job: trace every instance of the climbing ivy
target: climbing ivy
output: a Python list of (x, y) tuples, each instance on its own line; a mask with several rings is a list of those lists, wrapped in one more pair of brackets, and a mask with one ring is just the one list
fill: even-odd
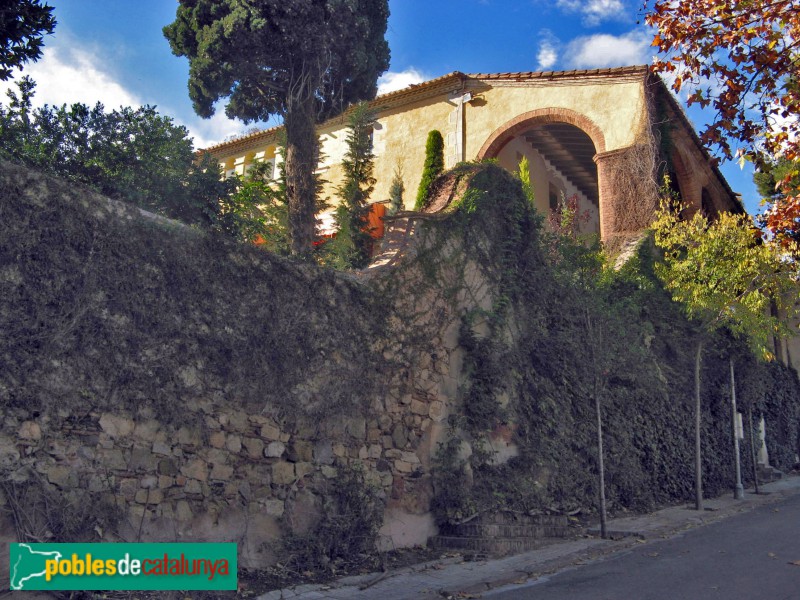
[[(651, 509), (657, 505), (689, 499), (692, 492), (692, 339), (697, 333), (655, 277), (653, 243), (645, 238), (627, 264), (616, 270), (608, 264), (599, 242), (565, 232), (547, 233), (516, 179), (495, 165), (461, 164), (434, 183), (436, 192), (452, 188), (448, 219), (421, 225), (423, 240), (417, 259), (427, 280), (439, 283), (455, 309), (468, 297), (470, 309), (463, 313), (459, 336), (465, 379), (434, 469), (436, 496), (433, 506), (438, 521), (445, 527), (484, 511), (510, 509), (526, 512), (546, 510), (594, 512), (598, 493), (595, 408), (591, 394), (600, 393), (604, 427), (607, 495), (610, 511)], [(730, 487), (733, 475), (724, 359), (730, 343), (746, 354), (747, 348), (723, 330), (709, 338), (710, 353), (704, 367), (704, 486), (711, 496)], [(797, 446), (797, 385), (783, 366), (753, 366), (776, 387), (759, 411), (768, 415), (768, 435), (786, 451), (778, 452), (783, 465)], [(499, 435), (509, 438), (519, 453), (503, 464), (496, 464), (491, 441)], [(587, 322), (603, 333), (596, 340), (587, 335)], [(448, 251), (457, 239), (462, 252)]]

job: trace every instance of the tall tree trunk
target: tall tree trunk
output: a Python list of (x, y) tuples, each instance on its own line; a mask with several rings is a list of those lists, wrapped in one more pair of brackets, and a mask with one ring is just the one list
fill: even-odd
[(595, 387), (594, 399), (596, 415), (597, 443), (598, 453), (599, 477), (600, 518), (600, 528), (601, 538), (605, 539), (607, 536), (607, 525), (606, 502), (605, 488), (604, 465), (603, 432), (601, 408), (599, 389), (597, 381)]
[(751, 405), (748, 409), (749, 433), (751, 449), (754, 484), (754, 490), (756, 494), (759, 494), (759, 481), (758, 476), (757, 453), (755, 442), (755, 437), (753, 427), (753, 410)]
[(590, 353), (590, 363), (594, 372), (592, 394), (596, 416), (597, 447), (598, 457), (599, 496), (600, 529), (601, 537), (605, 539), (607, 535), (607, 518), (606, 507), (603, 432), (601, 405), (601, 390), (604, 389), (600, 374), (601, 368), (598, 359), (598, 348), (602, 347), (603, 341), (603, 333), (602, 326), (598, 328), (588, 308), (584, 306), (584, 323), (586, 330), (586, 337)]
[(315, 105), (313, 95), (306, 99), (296, 99), (290, 103), (284, 121), (286, 136), (285, 172), (287, 192), (289, 233), (291, 242), (290, 246), (292, 255), (303, 257), (310, 256), (315, 238), (316, 186), (314, 172), (317, 168), (318, 146), (318, 139), (315, 127)]
[(734, 498), (741, 499), (745, 496), (742, 484), (739, 441), (736, 424), (737, 420), (736, 389), (735, 381), (734, 362), (732, 357), (729, 358), (730, 371), (731, 393), (731, 398), (732, 418), (731, 423), (733, 438), (735, 473)]
[(696, 510), (703, 510), (702, 468), (701, 427), (701, 363), (703, 344), (702, 340), (697, 342), (695, 368), (695, 492)]

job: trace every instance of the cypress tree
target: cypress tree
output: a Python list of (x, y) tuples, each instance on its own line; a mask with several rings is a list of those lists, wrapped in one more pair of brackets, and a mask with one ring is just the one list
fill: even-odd
[(422, 176), (418, 190), (415, 206), (415, 210), (420, 210), (424, 205), (431, 184), (444, 169), (444, 141), (441, 134), (437, 129), (429, 132), (426, 145), (425, 161)]
[(389, 13), (388, 0), (317, 0), (311, 1), (261, 0), (249, 2), (238, 0), (179, 0), (175, 21), (163, 29), (174, 54), (189, 58), (189, 94), (196, 112), (204, 118), (213, 116), (217, 100), (228, 98), (225, 114), (245, 122), (266, 121), (273, 115), (282, 116), (286, 133), (285, 175), (287, 186), (288, 220), (292, 255), (310, 257), (314, 240), (317, 184), (314, 177), (318, 156), (317, 123), (340, 112), (349, 104), (374, 97), (377, 91), (377, 77), (389, 67), (389, 48), (385, 36)]
[(338, 268), (362, 268), (369, 262), (372, 240), (368, 230), (369, 197), (374, 189), (375, 179), (373, 175), (374, 161), (371, 136), (375, 115), (366, 103), (360, 103), (349, 117), (349, 132), (346, 139), (348, 149), (342, 162), (345, 178), (336, 191), (342, 203), (337, 207), (335, 217), (338, 227), (336, 238), (330, 243), (333, 256), (333, 265)]
[(390, 197), (389, 214), (395, 214), (404, 208), (403, 195), (405, 190), (402, 175), (402, 170), (399, 165), (395, 169), (393, 179), (390, 186), (389, 195)]

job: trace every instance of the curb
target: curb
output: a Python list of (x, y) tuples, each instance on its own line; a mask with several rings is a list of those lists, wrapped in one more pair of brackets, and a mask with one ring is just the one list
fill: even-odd
[[(455, 598), (484, 593), (492, 589), (531, 580), (592, 561), (601, 560), (624, 550), (679, 535), (683, 532), (723, 520), (729, 517), (782, 501), (787, 497), (800, 493), (800, 477), (793, 475), (763, 486), (769, 492), (758, 495), (748, 492), (743, 500), (735, 500), (727, 495), (706, 501), (707, 510), (698, 513), (690, 506), (682, 505), (670, 507), (644, 515), (612, 519), (608, 526), (611, 539), (601, 540), (598, 529), (593, 527), (581, 538), (554, 542), (543, 548), (517, 555), (476, 562), (465, 561), (463, 556), (450, 557), (409, 566), (392, 571), (346, 577), (327, 584), (312, 584), (271, 591), (259, 596), (257, 600), (348, 598), (386, 600), (393, 598)], [(409, 588), (409, 595), (389, 594), (384, 582), (397, 579), (391, 583), (391, 590)]]

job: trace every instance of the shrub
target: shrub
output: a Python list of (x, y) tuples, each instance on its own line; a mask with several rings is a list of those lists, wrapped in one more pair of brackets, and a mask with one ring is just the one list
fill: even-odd
[(426, 145), (425, 159), (422, 176), (418, 190), (415, 206), (415, 210), (419, 210), (424, 206), (431, 184), (443, 170), (444, 166), (444, 155), (443, 157), (444, 144), (443, 137), (439, 131), (434, 130), (429, 132)]
[(395, 169), (389, 192), (390, 199), (390, 203), (388, 211), (390, 215), (395, 214), (404, 208), (403, 195), (405, 190), (402, 177), (403, 173), (401, 167), (398, 165)]

